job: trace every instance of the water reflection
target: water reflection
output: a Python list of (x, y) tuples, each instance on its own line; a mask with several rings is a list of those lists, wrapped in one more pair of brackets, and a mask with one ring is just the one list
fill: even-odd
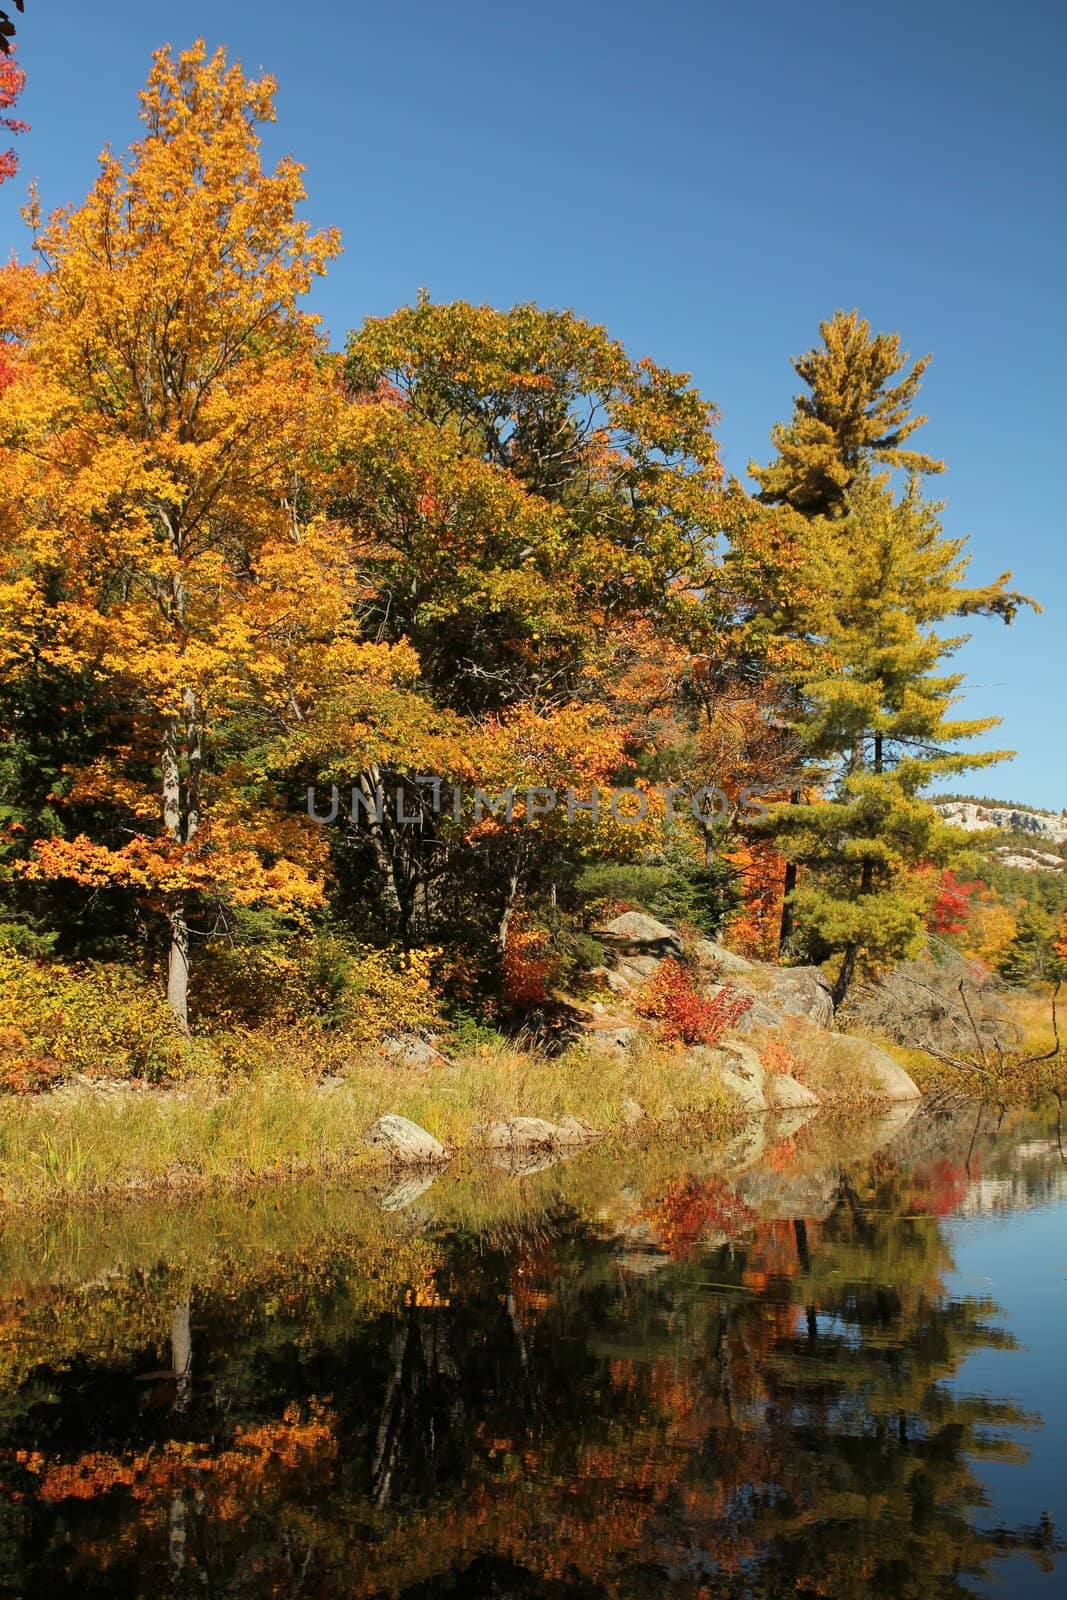
[(946, 1288), (953, 1265), (944, 1218), (963, 1208), (1050, 1204), (1067, 1193), (1066, 1168), (1047, 1129), (1025, 1118), (996, 1130), (924, 1117), (843, 1134), (820, 1123), (754, 1131), (743, 1150), (634, 1153), (620, 1167), (604, 1156), (519, 1180), (504, 1175), (373, 1197), (315, 1190), (186, 1208), (158, 1207), (4, 1236), (0, 1273), (0, 1357), (6, 1394), (0, 1412), (0, 1582), (6, 1595), (429, 1596), (929, 1597), (967, 1596), (998, 1560), (1057, 1561), (1057, 1530), (1044, 1515), (1047, 1485), (1035, 1483), (1033, 1517), (1016, 1528), (992, 1528), (979, 1473), (984, 1460), (1022, 1459), (1017, 1430), (1038, 1423), (1002, 1398), (959, 1393), (951, 1378), (971, 1353), (1012, 1343), (993, 1302)]

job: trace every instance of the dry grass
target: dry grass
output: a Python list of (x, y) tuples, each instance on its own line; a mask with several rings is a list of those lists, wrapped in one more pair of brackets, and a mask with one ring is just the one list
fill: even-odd
[(77, 1085), (38, 1096), (0, 1097), (0, 1200), (9, 1205), (31, 1205), (158, 1189), (193, 1190), (320, 1173), (375, 1169), (383, 1157), (364, 1143), (368, 1128), (385, 1111), (410, 1117), (456, 1151), (478, 1144), (478, 1129), (499, 1118), (528, 1115), (554, 1120), (574, 1114), (605, 1134), (625, 1130), (624, 1101), (637, 1100), (653, 1124), (681, 1119), (731, 1128), (737, 1109), (718, 1083), (691, 1057), (641, 1039), (632, 1052), (591, 1053), (575, 1049), (553, 1060), (494, 1043), (449, 1064), (422, 1070), (385, 1064), (377, 1055), (361, 1054), (348, 1062), (344, 1075), (318, 1080), (303, 1063), (269, 1061), (259, 1074), (221, 1082), (206, 1075), (170, 1090)]
[(885, 1104), (885, 1097), (871, 1072), (858, 1061), (847, 1043), (848, 1036), (830, 1033), (802, 1018), (789, 1018), (781, 1029), (753, 1028), (745, 1038), (774, 1069), (787, 1071), (816, 1094), (822, 1108), (830, 1112), (867, 1113)]

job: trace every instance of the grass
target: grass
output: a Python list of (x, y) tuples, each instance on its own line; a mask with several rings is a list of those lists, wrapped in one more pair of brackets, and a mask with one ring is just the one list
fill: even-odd
[(732, 1100), (694, 1059), (648, 1040), (628, 1052), (592, 1054), (576, 1049), (554, 1060), (515, 1049), (500, 1041), (425, 1072), (386, 1064), (376, 1055), (356, 1055), (343, 1075), (319, 1081), (294, 1061), (270, 1061), (260, 1073), (223, 1082), (206, 1076), (172, 1089), (73, 1085), (44, 1095), (0, 1097), (0, 1199), (6, 1206), (39, 1206), (55, 1201), (92, 1200), (119, 1193), (223, 1187), (321, 1173), (380, 1169), (383, 1155), (364, 1144), (368, 1128), (384, 1112), (400, 1113), (423, 1126), (453, 1151), (477, 1146), (480, 1129), (500, 1118), (532, 1114), (552, 1121), (574, 1114), (605, 1135), (625, 1130), (624, 1102), (636, 1099), (652, 1124), (684, 1120), (729, 1129), (738, 1118)]
[[(488, 1123), (517, 1116), (581, 1118), (600, 1133), (634, 1144), (667, 1127), (726, 1137), (743, 1120), (738, 1106), (696, 1053), (664, 1044), (645, 1031), (626, 1052), (576, 1045), (556, 1059), (516, 1048), (498, 1035), (474, 1042), (448, 1062), (422, 1070), (391, 1063), (337, 1034), (293, 1028), (274, 1033), (241, 1033), (190, 1054), (186, 1077), (169, 1088), (85, 1080), (42, 1094), (0, 1095), (0, 1206), (10, 1211), (130, 1194), (222, 1190), (309, 1175), (372, 1173), (386, 1165), (384, 1155), (364, 1142), (371, 1124), (387, 1111), (411, 1118), (457, 1153), (477, 1149)], [(1020, 995), (1013, 1050), (995, 1084), (983, 1086), (981, 1073), (956, 1069), (919, 1052), (884, 1044), (925, 1093), (950, 1092), (1011, 1103), (1038, 1099), (1062, 1065), (1027, 1068), (1021, 1056), (1047, 1048), (1051, 1041), (1048, 1001)], [(754, 1030), (747, 1039), (762, 1054), (774, 1045), (774, 1059), (814, 1091), (827, 1113), (865, 1114), (883, 1101), (875, 1083), (840, 1039), (799, 1018), (780, 1031)], [(625, 1112), (627, 1102), (637, 1101), (647, 1116), (632, 1128)]]
[(829, 1033), (802, 1018), (789, 1018), (782, 1029), (755, 1028), (745, 1037), (765, 1059), (787, 1071), (816, 1095), (822, 1108), (830, 1112), (865, 1113), (885, 1104), (885, 1097), (872, 1073), (859, 1062), (847, 1043), (848, 1036)]

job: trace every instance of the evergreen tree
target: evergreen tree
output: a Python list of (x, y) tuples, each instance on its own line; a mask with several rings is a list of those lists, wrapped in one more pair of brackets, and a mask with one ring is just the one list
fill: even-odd
[(787, 424), (777, 424), (770, 435), (778, 453), (776, 459), (762, 469), (751, 461), (748, 472), (760, 485), (759, 499), (768, 505), (789, 505), (806, 517), (843, 515), (848, 490), (864, 466), (873, 463), (921, 474), (941, 472), (943, 463), (901, 446), (928, 419), (910, 414), (929, 356), (918, 361), (896, 384), (890, 382), (905, 369), (908, 358), (897, 335), (871, 334), (870, 325), (855, 312), (838, 311), (820, 326), (823, 344), (794, 359), (792, 364), (811, 392), (795, 397), (793, 416)]
[(926, 913), (938, 881), (924, 868), (954, 861), (965, 842), (920, 795), (933, 778), (994, 763), (1009, 752), (973, 752), (954, 747), (997, 725), (998, 718), (963, 720), (950, 716), (963, 676), (944, 672), (943, 663), (965, 639), (936, 631), (946, 618), (975, 613), (998, 614), (1009, 622), (1026, 598), (1005, 588), (1007, 574), (985, 588), (965, 587), (965, 540), (943, 537), (935, 504), (924, 502), (915, 476), (898, 499), (885, 476), (862, 474), (847, 497), (842, 515), (812, 521), (811, 557), (817, 590), (824, 596), (819, 628), (826, 645), (817, 670), (803, 683), (802, 733), (810, 760), (822, 771), (830, 792), (825, 804), (776, 806), (769, 819), (778, 849), (792, 864), (813, 870), (793, 895), (797, 920), (811, 955), (842, 954), (834, 998), (840, 1003), (850, 986), (861, 951), (874, 961), (911, 955), (922, 938)]

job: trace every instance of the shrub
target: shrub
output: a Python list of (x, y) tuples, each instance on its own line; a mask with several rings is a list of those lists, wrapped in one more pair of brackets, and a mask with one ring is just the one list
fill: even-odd
[(286, 946), (218, 943), (207, 950), (197, 965), (195, 1019), (218, 1028), (242, 1030), (266, 1026), (281, 1030), (301, 1024), (342, 1030), (358, 1042), (369, 1042), (387, 1032), (415, 1030), (438, 1020), (428, 972), (434, 951), (366, 950), (329, 933), (293, 942)]
[(519, 1011), (542, 1005), (548, 1000), (550, 984), (558, 980), (560, 969), (559, 956), (550, 948), (550, 936), (545, 929), (531, 925), (524, 916), (514, 915), (508, 929), (502, 963), (502, 999), (506, 1008)]
[(343, 990), (337, 1005), (338, 1021), (348, 1035), (360, 1042), (375, 1042), (385, 1034), (436, 1026), (440, 1021), (439, 1006), (431, 985), (430, 975), (435, 949), (409, 951), (377, 950), (366, 951), (348, 964)]
[(358, 948), (331, 933), (321, 933), (311, 938), (290, 936), (285, 944), (277, 940), (215, 940), (198, 957), (190, 1004), (193, 1020), (219, 1027), (252, 1027), (268, 1022), (284, 1024), (311, 1017), (331, 1025), (343, 1019), (345, 991), (351, 977), (352, 964), (360, 954)]
[(767, 1043), (762, 1052), (762, 1064), (766, 1072), (792, 1076), (803, 1083), (803, 1070), (800, 1066), (794, 1053), (789, 1044), (779, 1038), (774, 1038)]
[(659, 1020), (664, 1038), (692, 1045), (714, 1045), (728, 1028), (732, 1027), (752, 1004), (752, 997), (739, 994), (725, 987), (711, 997), (699, 993), (687, 969), (672, 958), (666, 958), (641, 992), (635, 1004), (638, 1014)]
[(492, 1025), (464, 1008), (455, 1008), (448, 1021), (447, 1036), (449, 1050), (456, 1054), (475, 1054), (486, 1047), (502, 1047), (506, 1045), (505, 1037)]
[(4, 1038), (3, 1077), (7, 1088), (40, 1088), (62, 1077), (80, 1074), (97, 1077), (134, 1078), (160, 1081), (178, 1073), (183, 1065), (184, 1043), (165, 1000), (150, 981), (130, 968), (109, 964), (68, 965), (60, 962), (35, 960), (0, 947), (0, 1037)]

